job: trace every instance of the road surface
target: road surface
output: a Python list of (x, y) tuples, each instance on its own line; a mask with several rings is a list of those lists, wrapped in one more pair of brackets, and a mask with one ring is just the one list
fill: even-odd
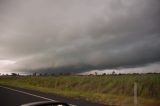
[(24, 89), (13, 87), (8, 86), (0, 85), (0, 106), (20, 106), (20, 105), (32, 102), (45, 101), (59, 101), (63, 102), (68, 103), (74, 106), (107, 106), (103, 104), (92, 103), (84, 100), (80, 100), (71, 98), (63, 97), (57, 95), (46, 93), (44, 93), (37, 91), (30, 90)]

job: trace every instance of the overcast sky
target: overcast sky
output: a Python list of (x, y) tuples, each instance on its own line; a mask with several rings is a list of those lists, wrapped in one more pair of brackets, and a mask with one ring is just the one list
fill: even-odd
[[(85, 72), (93, 70), (103, 70), (120, 69), (127, 72), (133, 72), (137, 69), (141, 69), (141, 72), (160, 72), (160, 0), (0, 0), (0, 73), (9, 72), (46, 72)], [(146, 71), (146, 68), (151, 69)]]

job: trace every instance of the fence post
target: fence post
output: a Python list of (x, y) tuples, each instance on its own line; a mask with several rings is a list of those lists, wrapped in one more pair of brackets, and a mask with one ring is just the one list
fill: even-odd
[(137, 84), (138, 83), (134, 82), (134, 106), (137, 106), (138, 102), (137, 97)]

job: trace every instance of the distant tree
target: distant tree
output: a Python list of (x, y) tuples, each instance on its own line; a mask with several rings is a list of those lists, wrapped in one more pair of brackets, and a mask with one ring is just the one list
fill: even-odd
[(11, 73), (11, 76), (17, 76), (19, 75), (15, 73)]
[(68, 72), (64, 73), (64, 75), (72, 75), (72, 73), (71, 72)]
[(111, 73), (114, 75), (117, 73), (114, 71)]
[(104, 76), (107, 74), (105, 73), (101, 74)]
[(117, 74), (120, 75), (124, 75), (121, 73)]
[(44, 76), (47, 76), (49, 74), (45, 73), (44, 72)]
[(55, 76), (55, 74), (53, 73), (49, 74), (52, 76)]
[(33, 76), (36, 76), (37, 75), (36, 71), (34, 74), (33, 72)]
[(64, 73), (60, 72), (59, 75), (64, 75)]

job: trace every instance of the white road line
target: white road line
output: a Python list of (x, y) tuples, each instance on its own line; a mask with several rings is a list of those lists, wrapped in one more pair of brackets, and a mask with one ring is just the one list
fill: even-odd
[(44, 97), (33, 94), (22, 91), (10, 88), (2, 86), (0, 86), (2, 88), (8, 89), (14, 91), (28, 95), (40, 98), (51, 101), (59, 102), (58, 101)]
[[(48, 98), (37, 95), (29, 93), (22, 91), (14, 89), (8, 87), (0, 86), (2, 88), (8, 89), (13, 91), (17, 92), (28, 95), (32, 96), (43, 99), (51, 101), (57, 102), (59, 101)], [(76, 106), (77, 105), (69, 104), (72, 106)]]

